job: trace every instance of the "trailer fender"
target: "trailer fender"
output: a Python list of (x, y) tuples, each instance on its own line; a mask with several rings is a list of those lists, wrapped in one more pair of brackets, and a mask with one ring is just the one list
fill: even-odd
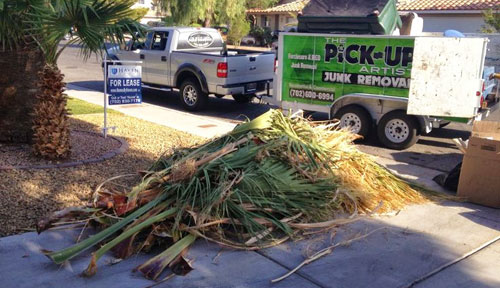
[[(330, 107), (330, 119), (343, 107), (350, 105), (357, 105), (367, 110), (373, 119), (374, 123), (378, 124), (383, 115), (395, 110), (404, 110), (406, 111), (408, 103), (408, 99), (406, 98), (391, 96), (368, 94), (351, 94), (345, 95), (335, 100)], [(419, 133), (422, 134), (430, 132), (433, 126), (430, 117), (424, 116), (419, 116), (415, 115), (414, 117), (418, 120), (419, 126)]]
[(406, 109), (408, 100), (405, 98), (390, 96), (379, 95), (369, 94), (364, 94), (360, 93), (358, 94), (351, 94), (345, 95), (335, 100), (330, 106), (331, 110), (330, 114), (331, 116), (335, 115), (338, 110), (345, 106), (354, 104), (362, 107), (368, 111), (372, 117), (377, 124), (382, 115), (392, 110), (401, 109)]

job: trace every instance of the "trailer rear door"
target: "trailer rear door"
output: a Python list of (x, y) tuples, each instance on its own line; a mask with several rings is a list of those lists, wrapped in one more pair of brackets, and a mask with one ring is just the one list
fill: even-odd
[(485, 38), (454, 38), (432, 37), (416, 37), (415, 42), (411, 81), (407, 114), (471, 118), (475, 116), (480, 105), (481, 100), (482, 78), (487, 41)]

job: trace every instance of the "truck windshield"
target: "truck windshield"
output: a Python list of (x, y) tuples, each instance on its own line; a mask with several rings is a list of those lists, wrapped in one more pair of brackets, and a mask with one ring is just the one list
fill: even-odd
[(149, 35), (152, 33), (148, 33), (146, 37), (141, 37), (138, 35), (136, 35), (137, 38), (133, 39), (135, 38), (132, 39), (127, 43), (126, 50), (134, 51), (139, 49), (146, 49), (147, 45), (151, 45), (150, 44), (152, 40), (152, 35)]
[(155, 32), (151, 32), (147, 34), (146, 38), (142, 37), (130, 41), (134, 41), (126, 46), (131, 48), (129, 49), (132, 51), (139, 49), (144, 50), (151, 50), (164, 51), (166, 48), (169, 34), (168, 31), (157, 31)]
[(135, 39), (131, 39), (128, 43), (126, 47), (127, 47), (127, 50), (133, 51), (139, 49), (144, 49), (145, 45), (145, 38), (143, 37), (142, 37)]

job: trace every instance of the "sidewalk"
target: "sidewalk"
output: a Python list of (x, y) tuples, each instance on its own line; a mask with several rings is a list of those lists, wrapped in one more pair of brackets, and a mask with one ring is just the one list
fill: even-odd
[[(194, 270), (186, 276), (176, 276), (158, 287), (357, 287), (404, 287), (446, 263), (453, 260), (495, 238), (500, 234), (500, 210), (460, 203), (447, 202), (438, 204), (412, 205), (395, 216), (379, 216), (366, 219), (302, 241), (286, 243), (276, 247), (256, 252), (229, 250), (199, 239), (188, 252), (187, 258), (192, 260)], [(0, 277), (3, 287), (120, 287), (147, 287), (156, 283), (143, 278), (141, 274), (131, 270), (153, 256), (141, 254), (111, 266), (112, 256), (108, 255), (100, 260), (97, 274), (90, 279), (79, 276), (89, 263), (89, 254), (71, 260), (68, 264), (60, 266), (53, 263), (39, 252), (40, 248), (55, 250), (70, 246), (78, 236), (79, 231), (63, 230), (44, 233), (39, 236), (32, 232), (0, 239)], [(500, 240), (492, 245), (428, 278), (414, 287), (500, 287)], [(379, 229), (365, 239), (344, 247), (337, 247), (333, 253), (305, 266), (290, 277), (276, 284), (271, 284), (270, 280), (282, 276), (303, 261), (306, 252), (314, 252), (332, 244), (373, 231)]]
[[(255, 252), (226, 249), (199, 239), (188, 252), (187, 258), (192, 260), (194, 270), (185, 277), (176, 276), (157, 287), (382, 287), (405, 287), (447, 263), (477, 248), (500, 235), (500, 210), (471, 204), (446, 201), (411, 206), (393, 215), (384, 215), (367, 218), (306, 239)], [(143, 278), (141, 274), (132, 272), (134, 268), (156, 254), (141, 254), (111, 266), (112, 255), (107, 255), (100, 260), (97, 274), (91, 278), (84, 278), (79, 275), (88, 265), (90, 250), (85, 256), (72, 259), (67, 265), (57, 266), (39, 252), (41, 248), (57, 250), (73, 244), (80, 231), (62, 230), (48, 232), (38, 235), (31, 233), (0, 238), (0, 277), (2, 287), (148, 287), (156, 283)], [(491, 245), (425, 279), (413, 287), (500, 287), (500, 240)], [(144, 104), (136, 107), (115, 109), (126, 114), (160, 124), (206, 137), (224, 133), (232, 129), (231, 124), (152, 105)], [(379, 163), (403, 177), (435, 190), (441, 189), (431, 180), (439, 171), (382, 158), (378, 158)], [(271, 284), (270, 280), (280, 277), (301, 263), (307, 256), (329, 245), (377, 230), (364, 239), (335, 249), (332, 253), (304, 267), (282, 282)], [(102, 103), (102, 93), (90, 91), (73, 90), (70, 85), (68, 92), (71, 96), (97, 104)], [(216, 125), (211, 129), (198, 128), (200, 125)]]
[[(202, 137), (209, 138), (224, 134), (234, 128), (235, 124), (195, 115), (189, 113), (154, 105), (144, 103), (135, 105), (126, 105), (108, 106), (108, 108), (118, 111), (124, 114), (165, 126)], [(100, 92), (69, 84), (65, 93), (72, 97), (92, 103), (97, 105), (104, 106), (104, 94)]]

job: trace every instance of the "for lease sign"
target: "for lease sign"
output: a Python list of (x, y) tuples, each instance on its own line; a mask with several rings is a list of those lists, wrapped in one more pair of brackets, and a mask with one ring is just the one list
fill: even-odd
[(108, 92), (109, 96), (108, 101), (109, 105), (114, 105), (137, 104), (142, 102), (141, 80), (142, 68), (141, 66), (111, 65), (108, 68)]
[(326, 105), (344, 95), (356, 93), (362, 93), (402, 97), (408, 97), (410, 84), (414, 43), (414, 39), (383, 37), (372, 37), (333, 35), (285, 35), (283, 40), (282, 100), (287, 101)]

